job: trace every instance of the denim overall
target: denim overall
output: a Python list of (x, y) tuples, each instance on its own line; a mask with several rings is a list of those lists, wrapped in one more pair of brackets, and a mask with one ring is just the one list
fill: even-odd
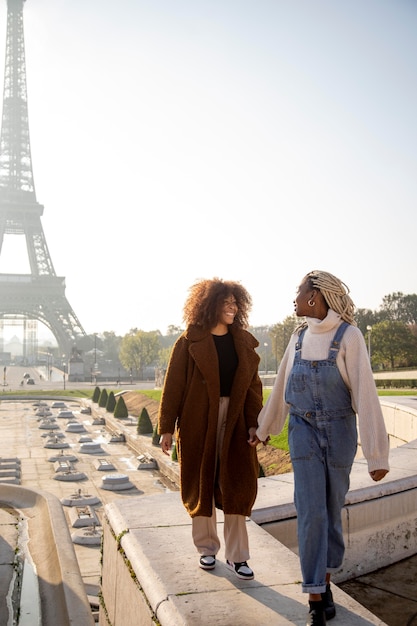
[(349, 477), (357, 446), (356, 416), (351, 404), (350, 393), (339, 372), (336, 361), (341, 339), (348, 325), (344, 321), (338, 328), (332, 341), (327, 359), (315, 361), (301, 359), (302, 340), (306, 329), (302, 330), (295, 348), (294, 363), (286, 385), (285, 401), (290, 405), (289, 432), (289, 445), (295, 483), (294, 499), (297, 512), (297, 528), (300, 560), (303, 579), (302, 591), (313, 594), (326, 592), (325, 573), (338, 570), (342, 564), (344, 553), (341, 512), (349, 486)]

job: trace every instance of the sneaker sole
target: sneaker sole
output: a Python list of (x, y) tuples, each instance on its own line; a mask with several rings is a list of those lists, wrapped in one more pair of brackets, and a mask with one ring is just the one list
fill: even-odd
[(204, 570), (213, 570), (215, 567), (216, 566), (216, 562), (215, 562), (211, 565), (205, 565), (200, 562), (199, 563), (199, 567)]

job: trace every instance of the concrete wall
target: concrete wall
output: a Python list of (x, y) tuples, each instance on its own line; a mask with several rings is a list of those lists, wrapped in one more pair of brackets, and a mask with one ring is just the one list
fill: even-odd
[(381, 397), (380, 401), (387, 430), (390, 437), (391, 448), (402, 445), (417, 439), (417, 410), (407, 406), (389, 401), (389, 397), (385, 398)]
[(123, 626), (155, 626), (154, 615), (150, 608), (145, 595), (138, 581), (136, 574), (121, 545), (121, 537), (117, 538), (106, 518), (103, 522), (103, 546), (104, 544), (102, 569), (103, 571), (101, 592), (106, 606), (100, 605), (99, 614), (100, 625), (108, 623), (112, 625), (119, 624)]
[[(417, 409), (394, 403), (381, 398), (381, 405), (391, 445), (390, 460), (390, 472), (384, 480), (379, 483), (372, 483), (368, 476), (366, 462), (359, 456), (353, 467), (351, 477), (351, 485), (342, 514), (346, 550), (343, 568), (332, 578), (337, 582), (342, 582), (376, 570), (392, 564), (417, 553)], [(259, 507), (254, 514), (255, 521), (287, 547), (296, 553), (298, 552), (296, 512), (288, 490), (284, 495), (285, 503), (281, 502), (275, 507)]]
[[(342, 513), (343, 528), (346, 550), (343, 565), (340, 571), (331, 578), (336, 582), (343, 582), (392, 564), (417, 553), (417, 470), (415, 476), (409, 476), (393, 481), (351, 490), (348, 495)], [(293, 552), (298, 553), (297, 536), (297, 522), (295, 511), (291, 512), (287, 506), (288, 516), (282, 515), (278, 521), (268, 521), (262, 524), (262, 510), (256, 511), (256, 521), (264, 529)], [(414, 447), (396, 451), (393, 463), (399, 466), (410, 455), (417, 458), (417, 440)], [(283, 512), (278, 510), (283, 507), (278, 505), (277, 516)], [(367, 469), (363, 464), (359, 471)], [(271, 518), (271, 510), (267, 514)]]
[[(74, 625), (93, 626), (94, 620), (86, 593), (61, 503), (54, 495), (42, 491), (14, 485), (2, 484), (0, 488), (0, 508), (4, 509), (8, 507), (21, 513), (27, 521), (29, 537), (28, 548), (36, 570), (39, 593), (42, 626), (67, 626)], [(11, 623), (8, 615), (0, 613), (0, 624)], [(7, 571), (2, 571), (7, 577)]]
[[(343, 525), (346, 547), (344, 564), (339, 573), (333, 576), (334, 582), (342, 582), (389, 565), (417, 553), (417, 440), (416, 435), (417, 411), (381, 401), (391, 441), (404, 443), (391, 451), (390, 460), (391, 471), (381, 483), (374, 483), (370, 478), (365, 460), (359, 459), (355, 461), (351, 476), (351, 485), (343, 512)], [(107, 521), (104, 528), (102, 593), (109, 622), (112, 626), (133, 626), (139, 623), (148, 626), (154, 624), (150, 601), (136, 579), (143, 579), (145, 570), (139, 556), (149, 548), (149, 541), (139, 523), (140, 511), (132, 507), (127, 516), (120, 513), (116, 504), (112, 513), (112, 522)], [(293, 501), (293, 473), (260, 479), (257, 499), (251, 516), (259, 533), (262, 529), (280, 542), (280, 550), (288, 549), (287, 561), (291, 561), (290, 554), (297, 554), (296, 513)], [(167, 505), (163, 496), (158, 496), (159, 508), (157, 513), (149, 509), (148, 515), (161, 525), (163, 510)], [(148, 568), (156, 568), (154, 557), (146, 561)], [(133, 540), (133, 530), (136, 526), (135, 547), (127, 550)], [(174, 521), (171, 528), (163, 529), (173, 537)], [(155, 570), (156, 588), (160, 583), (159, 574)], [(250, 544), (254, 540), (250, 530)], [(126, 535), (117, 539), (117, 533)], [(170, 476), (174, 469), (168, 467)], [(160, 622), (169, 625), (170, 620)], [(190, 558), (195, 559), (194, 553)]]

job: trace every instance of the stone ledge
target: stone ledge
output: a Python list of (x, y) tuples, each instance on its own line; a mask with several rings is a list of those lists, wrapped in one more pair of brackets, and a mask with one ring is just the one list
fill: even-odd
[(44, 491), (2, 484), (0, 488), (0, 507), (7, 506), (19, 511), (28, 521), (29, 533), (29, 551), (36, 568), (41, 601), (42, 626), (70, 626), (76, 624), (86, 626), (95, 625), (91, 611), (61, 503), (54, 495)]

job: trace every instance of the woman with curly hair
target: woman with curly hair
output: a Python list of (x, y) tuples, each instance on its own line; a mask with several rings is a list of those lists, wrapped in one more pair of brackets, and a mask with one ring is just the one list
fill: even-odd
[(249, 552), (246, 518), (250, 513), (256, 497), (259, 468), (256, 451), (249, 443), (255, 438), (258, 414), (262, 407), (262, 387), (258, 372), (260, 358), (255, 350), (259, 342), (246, 330), (252, 301), (246, 289), (238, 283), (214, 278), (199, 281), (191, 287), (183, 309), (186, 328), (173, 347), (165, 378), (158, 419), (158, 429), (162, 451), (170, 455), (174, 432), (180, 469), (180, 485), (182, 501), (192, 520), (192, 538), (200, 556), (199, 565), (204, 570), (214, 569), (220, 544), (217, 532), (216, 508), (223, 509), (226, 565), (241, 579), (251, 579), (255, 576), (247, 563)]
[(337, 613), (330, 588), (330, 574), (340, 568), (344, 554), (341, 512), (349, 486), (350, 473), (357, 447), (356, 414), (358, 418), (362, 450), (367, 461), (370, 477), (375, 481), (381, 480), (388, 472), (389, 443), (364, 338), (354, 321), (354, 305), (345, 284), (330, 273), (322, 271), (312, 271), (300, 282), (294, 303), (296, 315), (305, 319), (294, 332), (282, 360), (272, 392), (258, 418), (259, 426), (253, 444), (268, 441), (269, 434), (280, 433), (289, 412), (289, 445), (294, 474), (295, 496), (300, 563), (303, 577), (302, 591), (309, 594), (309, 611), (308, 626), (322, 626)]

